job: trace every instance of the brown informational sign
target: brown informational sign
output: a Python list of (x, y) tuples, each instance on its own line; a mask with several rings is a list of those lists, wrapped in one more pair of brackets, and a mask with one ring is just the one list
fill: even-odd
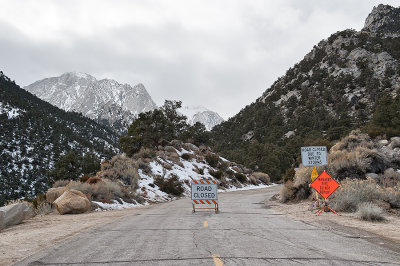
[(310, 185), (316, 192), (322, 196), (325, 200), (329, 198), (340, 186), (341, 185), (326, 172), (325, 171), (315, 179)]

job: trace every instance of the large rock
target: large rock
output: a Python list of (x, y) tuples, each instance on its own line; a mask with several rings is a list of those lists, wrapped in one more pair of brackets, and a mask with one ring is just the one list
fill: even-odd
[(46, 200), (50, 203), (52, 203), (65, 192), (66, 188), (64, 187), (59, 187), (55, 188), (51, 188), (47, 191), (46, 196)]
[(0, 229), (13, 225), (20, 224), (24, 219), (31, 218), (34, 214), (32, 210), (28, 204), (24, 203), (18, 203), (6, 206), (0, 208)]
[(71, 189), (66, 191), (59, 197), (53, 202), (53, 204), (57, 209), (60, 214), (75, 213), (73, 214), (87, 212), (91, 207), (91, 203), (83, 193), (79, 191)]

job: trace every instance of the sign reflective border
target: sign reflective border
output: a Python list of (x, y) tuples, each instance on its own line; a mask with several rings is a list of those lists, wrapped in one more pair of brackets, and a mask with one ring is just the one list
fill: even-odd
[(309, 146), (307, 147), (301, 147), (301, 152), (302, 162), (303, 166), (317, 166), (326, 165), (328, 164), (327, 159), (327, 147), (325, 146)]
[(191, 198), (193, 203), (196, 204), (217, 204), (218, 202), (217, 187), (217, 182), (213, 180), (193, 180), (191, 186)]
[(321, 175), (316, 178), (310, 185), (316, 192), (322, 196), (325, 200), (329, 198), (340, 186), (341, 185), (326, 172), (324, 171)]

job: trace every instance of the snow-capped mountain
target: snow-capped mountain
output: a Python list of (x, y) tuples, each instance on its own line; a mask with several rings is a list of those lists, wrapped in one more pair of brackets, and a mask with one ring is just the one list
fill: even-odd
[(61, 156), (72, 150), (81, 155), (89, 153), (93, 153), (104, 159), (109, 158), (119, 152), (118, 137), (109, 127), (101, 125), (88, 118), (76, 113), (68, 113), (42, 100), (21, 88), (0, 71), (0, 206), (11, 200), (23, 198), (35, 198), (37, 194), (45, 192), (48, 188), (49, 182), (47, 172), (52, 169)]
[(199, 106), (186, 106), (179, 109), (178, 112), (184, 115), (188, 118), (188, 122), (191, 126), (197, 122), (201, 123), (205, 126), (207, 130), (210, 130), (215, 126), (223, 122), (224, 120), (219, 114), (213, 111), (211, 111), (206, 108)]
[(121, 84), (114, 80), (108, 79), (104, 79), (98, 80), (94, 77), (88, 74), (83, 73), (67, 72), (58, 77), (52, 77), (37, 81), (23, 88), (34, 94), (38, 97), (66, 111), (73, 111), (81, 113), (85, 116), (100, 122), (111, 125), (117, 132), (122, 132), (126, 130), (128, 126), (139, 113), (149, 111), (155, 109), (156, 105), (142, 84), (138, 84), (133, 87), (128, 84)]

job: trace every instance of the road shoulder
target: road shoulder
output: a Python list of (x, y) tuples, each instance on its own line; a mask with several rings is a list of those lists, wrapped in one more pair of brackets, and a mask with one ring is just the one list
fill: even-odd
[(313, 213), (317, 210), (313, 208), (313, 204), (311, 201), (307, 200), (296, 203), (291, 203), (285, 204), (278, 201), (273, 197), (266, 196), (265, 207), (269, 208), (278, 213), (283, 214), (290, 218), (309, 224), (320, 227), (326, 227), (326, 229), (348, 237), (364, 239), (370, 242), (398, 252), (400, 252), (400, 217), (389, 213), (385, 215), (386, 221), (382, 222), (371, 222), (360, 220), (355, 213), (340, 213), (340, 216), (336, 215), (331, 212), (323, 212), (318, 216)]

